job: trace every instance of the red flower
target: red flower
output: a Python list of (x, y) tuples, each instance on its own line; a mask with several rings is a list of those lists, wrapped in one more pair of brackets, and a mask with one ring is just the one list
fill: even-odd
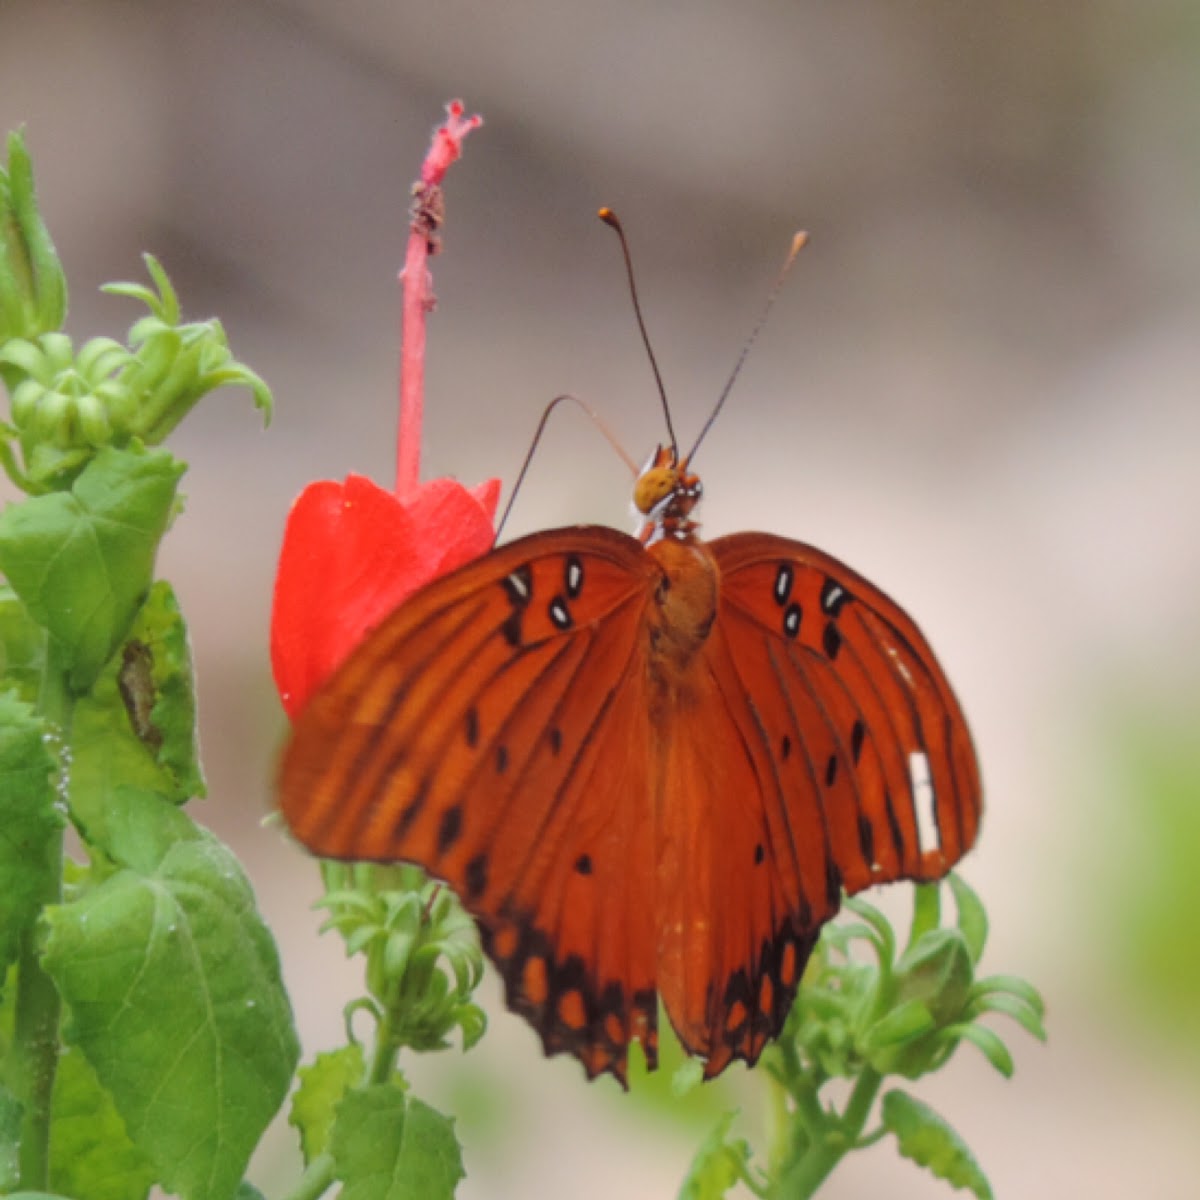
[(277, 573), (271, 627), (271, 656), (276, 683), (287, 714), (294, 718), (320, 684), (380, 620), (423, 585), (489, 550), (494, 540), (493, 523), (501, 485), (495, 478), (470, 490), (450, 478), (418, 482), (420, 431), (423, 395), (424, 321), (433, 304), (426, 259), (439, 248), (437, 229), (442, 220), (441, 181), (448, 166), (460, 155), (463, 137), (480, 123), (478, 117), (464, 118), (461, 102), (448, 105), (449, 120), (435, 131), (414, 204), (404, 276), (404, 323), (401, 370), (401, 411), (396, 491), (390, 492), (363, 477), (352, 474), (342, 483), (325, 479), (308, 485), (297, 499), (287, 520)]

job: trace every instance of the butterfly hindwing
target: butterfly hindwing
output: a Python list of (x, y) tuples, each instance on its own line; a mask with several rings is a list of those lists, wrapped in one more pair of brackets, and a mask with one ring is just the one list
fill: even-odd
[(645, 835), (646, 802), (653, 785), (642, 630), (656, 569), (636, 540), (606, 528), (576, 528), (533, 535), (510, 544), (430, 585), (395, 611), (359, 646), (300, 714), (280, 772), (281, 805), (290, 826), (311, 850), (326, 857), (419, 863), (454, 887), (481, 926), (486, 946), (504, 976), (509, 1003), (536, 1027), (548, 1052), (569, 1051), (579, 1056), (590, 1074), (608, 1070), (624, 1080), (628, 1041), (639, 1036), (648, 1056), (655, 1054), (653, 838)]

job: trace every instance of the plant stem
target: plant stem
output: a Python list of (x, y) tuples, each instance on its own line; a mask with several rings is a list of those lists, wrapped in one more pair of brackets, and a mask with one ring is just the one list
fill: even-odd
[(808, 1126), (811, 1139), (809, 1148), (778, 1181), (773, 1194), (781, 1200), (809, 1200), (848, 1151), (856, 1147), (882, 1081), (882, 1074), (869, 1067), (864, 1067), (855, 1085), (845, 1111), (839, 1120), (831, 1122), (817, 1103), (815, 1095), (803, 1092), (812, 1105), (800, 1103), (802, 1097), (797, 1096), (801, 1117)]
[[(60, 1050), (59, 1031), (61, 1000), (56, 987), (40, 963), (36, 926), (32, 925), (23, 932), (17, 965), (18, 970), (12, 1053), (12, 1085), (23, 1106), (19, 1159), (19, 1176), (21, 1190), (47, 1190), (49, 1182), (51, 1104)], [(46, 660), (37, 705), (49, 728), (56, 730), (62, 739), (64, 761), (69, 741), (72, 702), (52, 644), (48, 640)], [(62, 901), (63, 840), (60, 831), (58, 845), (50, 858), (40, 897), (42, 908)], [(67, 767), (61, 765), (57, 784), (65, 788)]]
[(368, 1086), (387, 1082), (391, 1078), (401, 1046), (396, 1034), (394, 1023), (388, 1007), (384, 1006), (376, 1031), (372, 1056), (365, 1083)]
[(284, 1196), (284, 1200), (317, 1200), (335, 1181), (335, 1160), (332, 1154), (326, 1152), (319, 1155), (309, 1163), (296, 1186)]

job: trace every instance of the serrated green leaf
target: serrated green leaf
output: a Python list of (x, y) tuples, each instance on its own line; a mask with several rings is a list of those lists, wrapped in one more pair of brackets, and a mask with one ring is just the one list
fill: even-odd
[(891, 1090), (883, 1098), (881, 1109), (883, 1124), (897, 1139), (900, 1153), (956, 1188), (968, 1188), (980, 1200), (992, 1200), (993, 1196), (989, 1183), (966, 1144), (953, 1128), (929, 1106), (900, 1090)]
[(75, 480), (70, 491), (33, 497), (0, 512), (0, 568), (30, 614), (62, 648), (74, 690), (86, 691), (125, 638), (150, 583), (156, 551), (173, 511), (177, 483), (185, 467), (166, 452), (108, 448), (101, 449)]
[(69, 1048), (59, 1059), (53, 1096), (50, 1183), (57, 1192), (81, 1200), (143, 1200), (155, 1180), (155, 1172), (145, 1156), (134, 1147), (110, 1096), (102, 1088), (85, 1056)]
[(109, 818), (116, 813), (108, 801), (117, 789), (126, 788), (174, 800), (168, 793), (169, 783), (165, 775), (142, 749), (129, 731), (116, 689), (115, 672), (107, 672), (96, 682), (92, 694), (77, 702), (72, 724), (73, 759), (69, 782), (69, 802), (72, 818), (88, 845), (94, 848), (106, 845), (111, 839), (107, 829)]
[(180, 801), (207, 794), (198, 758), (193, 666), (187, 630), (172, 588), (164, 581), (156, 581), (152, 587), (133, 624), (122, 652), (118, 683), (131, 728), (172, 780), (173, 797)]
[(285, 1098), (299, 1053), (274, 941), (254, 909), (253, 894), (236, 860), (227, 849), (162, 798), (120, 788), (110, 796), (104, 851), (121, 869), (75, 901), (47, 912), (48, 936), (43, 961), (68, 1006), (67, 1040), (83, 1051), (123, 1117), (132, 1142), (150, 1159), (164, 1187), (188, 1200), (225, 1200), (233, 1194), (263, 1129)]
[(22, 1123), (23, 1107), (18, 1099), (4, 1087), (0, 1085), (0, 1195), (6, 1195), (19, 1183), (19, 1153)]
[(318, 1054), (313, 1064), (300, 1067), (298, 1074), (300, 1082), (293, 1096), (288, 1121), (299, 1132), (305, 1164), (326, 1150), (334, 1123), (336, 1107), (348, 1091), (362, 1083), (365, 1069), (363, 1048), (358, 1044), (350, 1044), (334, 1051)]
[(47, 726), (35, 710), (11, 692), (0, 692), (0, 978), (18, 955), (22, 938), (34, 923), (56, 876), (58, 856), (61, 852), (63, 817), (56, 807), (54, 780), (56, 764), (46, 745)]
[(168, 584), (155, 582), (131, 629), (129, 640), (105, 667), (89, 693), (76, 702), (72, 727), (73, 762), (69, 782), (69, 797), (73, 818), (90, 845), (104, 844), (110, 811), (107, 799), (114, 789), (122, 786), (160, 794), (179, 804), (205, 793), (196, 750), (193, 683), (186, 631)]
[(46, 661), (46, 632), (32, 618), (10, 587), (0, 582), (0, 677), (5, 687), (14, 689), (22, 699), (31, 704), (36, 704)]
[(348, 1093), (338, 1108), (330, 1146), (336, 1162), (336, 1176), (344, 1185), (340, 1200), (448, 1200), (465, 1174), (452, 1121), (392, 1084), (381, 1084)]
[(678, 1194), (678, 1200), (720, 1200), (744, 1178), (751, 1155), (751, 1149), (746, 1139), (729, 1140), (728, 1134), (737, 1113), (733, 1111), (723, 1115), (696, 1153)]
[(972, 961), (976, 966), (981, 960), (988, 937), (989, 925), (986, 911), (978, 896), (957, 873), (952, 873), (947, 880), (954, 897), (957, 913), (957, 924), (970, 952)]

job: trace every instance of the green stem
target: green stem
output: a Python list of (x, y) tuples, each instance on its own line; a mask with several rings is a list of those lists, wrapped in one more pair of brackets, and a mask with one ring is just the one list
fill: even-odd
[(856, 1147), (882, 1081), (882, 1074), (865, 1066), (855, 1085), (844, 1113), (836, 1122), (831, 1122), (815, 1098), (804, 1088), (796, 1097), (799, 1109), (798, 1116), (807, 1125), (811, 1140), (808, 1150), (780, 1178), (773, 1194), (783, 1200), (808, 1200), (848, 1152)]
[[(25, 930), (20, 943), (12, 1052), (12, 1086), (23, 1107), (19, 1160), (20, 1190), (48, 1190), (49, 1183), (51, 1104), (60, 1050), (59, 1029), (62, 1003), (56, 987), (41, 965), (35, 925)], [(66, 672), (60, 669), (53, 646), (49, 642), (37, 705), (49, 728), (58, 731), (65, 756), (69, 743), (72, 701), (66, 686)], [(62, 902), (63, 835), (43, 883), (41, 908)], [(65, 785), (65, 768), (60, 768), (59, 786)]]
[(392, 1016), (388, 1008), (384, 1007), (376, 1031), (371, 1061), (365, 1082), (367, 1086), (388, 1082), (392, 1077), (401, 1046)]
[(296, 1186), (284, 1195), (284, 1200), (317, 1200), (335, 1181), (335, 1160), (332, 1154), (326, 1152), (319, 1155), (309, 1163)]

